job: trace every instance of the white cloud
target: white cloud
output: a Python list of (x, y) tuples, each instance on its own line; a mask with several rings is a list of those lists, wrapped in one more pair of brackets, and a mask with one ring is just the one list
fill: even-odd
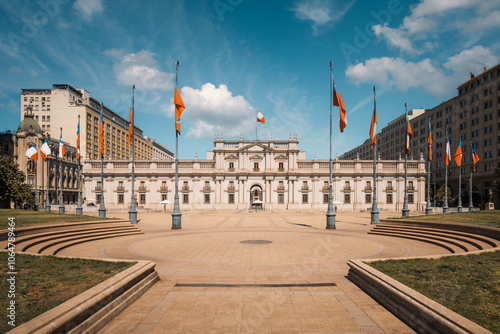
[[(241, 95), (233, 96), (226, 85), (222, 84), (218, 87), (210, 83), (206, 83), (199, 89), (192, 88), (186, 86), (181, 89), (181, 93), (183, 101), (186, 107), (181, 117), (181, 130), (187, 137), (194, 138), (212, 138), (215, 133), (220, 133), (227, 137), (239, 137), (240, 134), (247, 135), (251, 134), (255, 128), (256, 118), (256, 112), (252, 108), (249, 102)], [(168, 108), (167, 114), (173, 117), (174, 110), (173, 105)], [(186, 120), (190, 126), (183, 125), (182, 120)]]
[[(411, 6), (410, 14), (404, 18), (402, 24), (397, 28), (391, 28), (386, 25), (373, 25), (372, 29), (377, 37), (387, 41), (388, 45), (395, 47), (401, 51), (413, 55), (434, 50), (437, 45), (436, 40), (448, 38), (458, 39), (471, 38), (475, 40), (483, 33), (500, 25), (500, 3), (496, 0), (422, 0), (415, 5)], [(462, 46), (468, 43), (460, 42)]]
[(432, 95), (440, 96), (446, 93), (446, 89), (449, 87), (446, 75), (441, 71), (433, 66), (428, 58), (418, 62), (408, 62), (400, 58), (382, 57), (384, 58), (373, 58), (368, 60), (364, 63), (349, 66), (345, 73), (355, 84), (364, 83), (375, 83), (387, 89), (396, 89), (404, 92), (410, 88), (418, 88)]
[(83, 19), (88, 22), (91, 22), (95, 14), (99, 14), (103, 12), (104, 8), (102, 2), (102, 0), (77, 0), (74, 4), (74, 8), (78, 11)]
[(320, 28), (330, 23), (334, 24), (340, 20), (354, 3), (354, 0), (345, 3), (338, 1), (333, 2), (324, 0), (304, 0), (298, 3), (291, 9), (295, 14), (296, 18), (303, 20), (308, 20), (312, 21), (312, 28), (316, 34)]
[(490, 67), (498, 63), (500, 57), (493, 53), (490, 49), (482, 46), (475, 46), (471, 48), (451, 57), (443, 64), (443, 68), (434, 66), (428, 58), (418, 62), (405, 61), (404, 59), (387, 57), (370, 59), (365, 62), (349, 66), (346, 71), (346, 75), (350, 80), (356, 84), (367, 83), (375, 83), (387, 89), (405, 91), (411, 88), (415, 88), (425, 92), (432, 96), (441, 97), (452, 94), (457, 85), (465, 81), (468, 77), (469, 72), (475, 72), (483, 70), (483, 66)]
[(386, 39), (389, 45), (406, 52), (410, 54), (415, 54), (420, 53), (413, 48), (412, 44), (407, 36), (401, 30), (388, 27), (387, 24), (382, 25), (376, 25), (371, 27), (377, 37), (381, 38)]
[(488, 68), (497, 64), (500, 60), (498, 55), (492, 53), (492, 51), (488, 48), (479, 45), (463, 51), (458, 54), (451, 57), (443, 65), (446, 69), (451, 70), (462, 78), (467, 77), (470, 72), (476, 73), (486, 67)]
[(138, 89), (168, 91), (174, 88), (173, 80), (174, 74), (160, 71), (157, 67), (156, 61), (154, 58), (154, 53), (147, 50), (142, 50), (136, 53), (127, 53), (123, 50), (111, 49), (105, 52), (105, 54), (110, 55), (118, 61), (113, 66), (116, 77), (117, 84), (124, 86), (132, 86), (134, 83)]

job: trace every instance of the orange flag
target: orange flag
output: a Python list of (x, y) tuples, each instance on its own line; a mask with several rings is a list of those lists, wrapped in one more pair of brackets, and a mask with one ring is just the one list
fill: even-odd
[(129, 118), (129, 123), (128, 140), (128, 146), (130, 146), (132, 142), (133, 126), (133, 119), (132, 110), (130, 107)]
[(406, 154), (409, 155), (410, 153), (410, 142), (413, 136), (413, 135), (410, 123), (407, 115), (406, 119), (407, 123), (406, 136)]
[(345, 105), (343, 102), (340, 92), (337, 92), (337, 96), (339, 105), (340, 113), (340, 131), (343, 132), (347, 124), (346, 114)]
[(461, 164), (462, 158), (462, 154), (461, 139), (459, 143), (459, 144), (456, 150), (454, 157), (453, 156), (455, 163), (456, 161), (457, 166), (460, 166)]
[(374, 108), (374, 112), (371, 121), (371, 125), (369, 134), (371, 139), (371, 147), (373, 148), (376, 143), (376, 139), (377, 123), (377, 113), (376, 108)]
[(337, 95), (336, 89), (334, 86), (333, 91), (333, 106), (339, 106), (339, 101)]
[(103, 128), (103, 123), (102, 114), (101, 114), (99, 126), (99, 133), (98, 133), (100, 145), (100, 151), (103, 156), (104, 154), (104, 145)]
[(174, 96), (175, 114), (175, 124), (176, 130), (179, 135), (181, 134), (180, 125), (180, 117), (185, 107), (180, 94), (179, 89), (175, 88)]

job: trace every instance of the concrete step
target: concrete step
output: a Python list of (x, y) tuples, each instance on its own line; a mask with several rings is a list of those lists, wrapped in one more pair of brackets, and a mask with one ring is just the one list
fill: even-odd
[(482, 243), (489, 245), (490, 246), (485, 248), (496, 247), (500, 247), (500, 240), (494, 239), (494, 238), (469, 232), (455, 231), (456, 230), (438, 228), (426, 227), (412, 225), (398, 224), (380, 224), (374, 227), (376, 229), (382, 228), (387, 229), (410, 229), (414, 231), (422, 231), (437, 232), (444, 233), (452, 235), (461, 236), (479, 241)]
[[(103, 238), (112, 237), (116, 235), (121, 235), (126, 233), (143, 234), (143, 232), (137, 229), (135, 230), (113, 231), (109, 231), (94, 233), (83, 234), (71, 235), (66, 235), (62, 238), (50, 239), (37, 244), (25, 250), (25, 252), (30, 253), (41, 254), (44, 250), (48, 248), (59, 244), (81, 240), (87, 240), (85, 239), (96, 237), (101, 239)], [(48, 253), (43, 253), (44, 254)]]
[(94, 228), (74, 230), (54, 232), (43, 233), (39, 235), (31, 235), (17, 242), (16, 248), (22, 251), (26, 251), (30, 248), (42, 243), (54, 240), (65, 238), (69, 236), (86, 236), (90, 234), (95, 234), (99, 233), (112, 232), (137, 231), (137, 228), (134, 226), (128, 225), (130, 226), (118, 226), (99, 228)]
[(94, 236), (86, 238), (81, 238), (74, 240), (69, 241), (55, 245), (51, 247), (44, 249), (41, 254), (46, 255), (55, 255), (61, 251), (69, 247), (83, 243), (99, 240), (128, 236), (145, 234), (141, 231), (134, 232), (125, 232), (117, 234), (112, 235)]
[(436, 230), (426, 230), (414, 229), (410, 227), (404, 227), (400, 228), (396, 227), (376, 227), (372, 231), (389, 233), (393, 232), (402, 233), (410, 233), (413, 235), (419, 235), (423, 237), (432, 236), (442, 237), (455, 240), (465, 246), (470, 250), (481, 250), (493, 247), (490, 244), (481, 240), (476, 239), (473, 235), (464, 233), (453, 233), (452, 231)]
[(406, 233), (390, 232), (380, 232), (371, 230), (367, 233), (369, 234), (387, 236), (415, 240), (432, 244), (436, 245), (443, 248), (447, 250), (451, 253), (461, 253), (468, 252), (467, 248), (453, 241), (447, 240), (444, 238), (431, 237), (431, 238), (418, 235), (414, 235)]

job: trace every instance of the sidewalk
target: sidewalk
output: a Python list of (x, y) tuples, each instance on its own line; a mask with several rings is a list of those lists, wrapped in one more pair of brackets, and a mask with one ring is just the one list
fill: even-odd
[[(324, 213), (185, 213), (182, 217), (182, 230), (171, 230), (171, 215), (163, 213), (141, 214), (139, 227), (144, 231), (145, 235), (98, 241), (71, 247), (60, 255), (129, 259), (151, 259), (157, 264), (156, 268), (162, 280), (103, 329), (101, 333), (166, 333), (187, 332), (244, 333), (248, 332), (265, 333), (315, 332), (344, 333), (411, 333), (410, 329), (345, 278), (348, 270), (347, 259), (404, 257), (409, 256), (443, 254), (442, 248), (414, 241), (366, 234), (370, 227), (370, 213), (342, 213), (337, 215), (337, 230), (325, 230), (326, 218)], [(381, 218), (397, 216), (401, 213), (382, 213)], [(118, 218), (127, 218), (127, 213), (111, 213)]]

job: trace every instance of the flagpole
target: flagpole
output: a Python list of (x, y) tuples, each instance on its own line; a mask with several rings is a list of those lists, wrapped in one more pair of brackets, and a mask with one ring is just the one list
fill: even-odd
[[(65, 210), (63, 196), (63, 187), (62, 168), (62, 163), (63, 157), (61, 154), (60, 165), (60, 192), (59, 209), (59, 213), (61, 214), (65, 213)], [(62, 140), (62, 126), (60, 129), (60, 141), (63, 141)], [(59, 146), (61, 146), (61, 142), (59, 144)]]
[[(45, 212), (50, 212), (51, 210), (50, 200), (49, 186), (49, 178), (50, 174), (49, 161), (48, 156), (46, 156), (47, 172), (47, 179), (46, 184), (47, 182), (46, 196)], [(47, 140), (49, 137), (49, 133), (47, 133)]]
[(131, 120), (132, 124), (131, 145), (132, 171), (131, 195), (131, 201), (129, 213), (129, 219), (132, 224), (138, 224), (137, 217), (137, 212), (135, 204), (135, 161), (134, 157), (135, 153), (134, 134), (134, 129), (135, 107), (134, 103), (135, 89), (135, 83), (132, 88), (132, 118)]
[[(459, 185), (458, 200), (457, 211), (459, 212), (463, 212), (462, 202), (461, 197), (461, 165), (458, 166), (459, 170)], [(461, 135), (460, 137), (460, 143), (461, 141)]]
[[(104, 201), (104, 190), (103, 169), (103, 163), (104, 165), (103, 158), (104, 156), (103, 151), (104, 153), (103, 141), (101, 145), (102, 145), (101, 150), (101, 194), (99, 212), (99, 217), (106, 217), (106, 211)], [(103, 112), (103, 104), (101, 101), (100, 108), (100, 114), (102, 130), (102, 134), (101, 134), (104, 138), (104, 133)]]
[[(377, 144), (376, 140), (375, 140), (373, 148), (373, 192), (372, 201), (371, 220), (371, 224), (378, 224), (379, 222), (379, 213), (377, 204), (376, 179), (377, 156)], [(374, 99), (374, 110), (376, 110), (376, 89), (374, 85), (373, 87)], [(373, 136), (376, 136), (376, 133), (373, 133)]]
[[(258, 129), (258, 122), (256, 121), (256, 142), (258, 139), (258, 131), (257, 133)], [(258, 109), (254, 109), (256, 110), (256, 118), (257, 120), (259, 110)]]
[[(428, 142), (428, 175), (427, 196), (426, 211), (426, 215), (428, 215), (432, 214), (432, 208), (430, 202), (430, 178), (431, 158), (431, 146), (432, 144)], [(431, 130), (430, 117), (428, 116), (429, 135), (431, 135), (431, 141), (432, 139), (432, 134)]]
[[(179, 201), (178, 188), (178, 133), (177, 129), (175, 131), (176, 135), (176, 139), (175, 162), (175, 187), (174, 206), (172, 214), (172, 229), (182, 229), (181, 222), (181, 217), (182, 215), (180, 211)], [(176, 63), (176, 88), (178, 85), (178, 74), (179, 60)]]
[[(409, 212), (407, 198), (407, 162), (408, 148), (410, 145), (409, 141), (408, 130), (406, 130), (406, 134), (405, 161), (405, 173), (404, 194), (404, 200), (402, 212), (402, 216), (404, 217), (409, 216)], [(408, 125), (407, 105), (405, 102), (405, 109), (406, 121), (408, 127)]]
[(335, 223), (336, 216), (335, 211), (333, 207), (333, 202), (332, 179), (332, 138), (333, 118), (332, 114), (333, 104), (333, 89), (334, 85), (333, 76), (333, 64), (330, 60), (330, 121), (330, 148), (329, 171), (329, 196), (328, 207), (326, 216), (327, 218), (327, 222), (326, 229), (336, 229), (336, 221)]
[[(445, 183), (444, 198), (443, 209), (443, 213), (448, 213), (449, 210), (448, 205), (447, 190), (448, 176), (448, 172), (447, 174), (448, 167), (449, 157), (446, 156), (446, 154), (448, 151), (448, 144), (449, 146), (448, 137), (448, 127), (446, 126), (447, 143), (445, 156)], [(451, 153), (451, 148), (450, 150), (450, 155)]]
[[(471, 161), (470, 176), (469, 195), (469, 211), (473, 211), (473, 207), (472, 188), (472, 175), (474, 167), (474, 157), (473, 155)], [(470, 141), (471, 152), (471, 154), (473, 149), (472, 145), (472, 141)]]
[[(79, 138), (77, 148), (78, 152), (78, 181), (77, 179), (78, 187), (78, 199), (76, 211), (76, 215), (82, 215), (83, 211), (81, 200), (81, 181), (80, 158), (81, 160), (80, 151), (80, 147)], [(80, 134), (79, 135), (80, 128), (80, 115), (78, 115), (78, 137)]]

